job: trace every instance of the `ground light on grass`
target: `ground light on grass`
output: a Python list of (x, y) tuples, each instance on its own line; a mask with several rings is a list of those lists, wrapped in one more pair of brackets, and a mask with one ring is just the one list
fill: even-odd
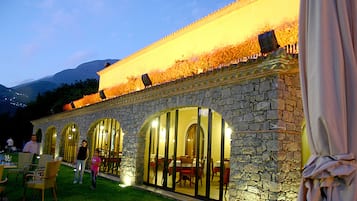
[[(83, 184), (73, 184), (73, 177), (74, 175), (73, 168), (67, 166), (61, 165), (57, 180), (57, 184), (58, 188), (57, 193), (57, 197), (59, 201), (140, 201), (144, 200), (155, 201), (168, 201), (173, 200), (155, 193), (139, 189), (132, 186), (125, 187), (121, 187), (118, 182), (99, 177), (97, 180), (97, 187), (95, 190), (91, 190), (90, 185), (90, 175), (86, 172), (83, 179)], [(24, 190), (21, 177), (20, 176), (16, 182), (16, 176), (10, 173), (9, 178), (6, 188), (6, 196), (9, 201), (18, 201), (23, 200), (23, 194)], [(26, 195), (26, 200), (42, 200), (39, 191), (28, 189)], [(52, 190), (46, 190), (45, 195), (45, 200), (53, 200)]]

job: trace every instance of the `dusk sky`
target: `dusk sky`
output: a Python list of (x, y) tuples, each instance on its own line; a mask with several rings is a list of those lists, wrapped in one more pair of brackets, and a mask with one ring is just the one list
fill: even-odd
[(107, 59), (122, 59), (168, 35), (235, 1), (235, 0), (104, 0), (1, 0), (0, 5), (0, 22), (1, 27), (0, 36), (0, 57), (1, 65), (0, 84), (9, 87), (52, 75), (65, 69), (75, 68), (79, 65), (89, 61)]

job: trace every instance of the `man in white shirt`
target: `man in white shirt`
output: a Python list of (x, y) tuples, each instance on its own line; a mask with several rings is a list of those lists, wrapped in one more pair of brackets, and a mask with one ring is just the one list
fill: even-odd
[(12, 148), (14, 144), (14, 142), (12, 138), (11, 137), (6, 141), (7, 145), (7, 149), (9, 153), (12, 152)]
[(37, 137), (34, 133), (31, 137), (31, 141), (27, 142), (24, 147), (23, 150), (23, 152), (28, 152), (33, 153), (38, 155), (39, 153), (39, 143), (37, 143)]

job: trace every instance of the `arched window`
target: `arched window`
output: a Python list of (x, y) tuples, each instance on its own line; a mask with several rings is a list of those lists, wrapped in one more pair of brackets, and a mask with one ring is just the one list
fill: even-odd
[[(186, 156), (190, 156), (192, 158), (196, 157), (197, 147), (197, 135), (198, 125), (196, 124), (192, 124), (188, 129), (186, 134), (185, 147), (185, 154)], [(198, 139), (199, 139), (200, 143), (199, 142), (200, 153), (200, 157), (198, 158), (203, 158), (204, 148), (204, 136), (203, 129), (200, 127), (199, 131), (200, 135)]]

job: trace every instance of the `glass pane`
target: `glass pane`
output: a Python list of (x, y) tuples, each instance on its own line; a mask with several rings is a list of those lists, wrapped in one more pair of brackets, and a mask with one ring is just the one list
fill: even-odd
[[(198, 183), (198, 195), (203, 196), (207, 195), (206, 194), (206, 185), (207, 167), (209, 168), (209, 166), (207, 166), (207, 152), (208, 143), (209, 123), (209, 110), (206, 108), (201, 108), (199, 112), (200, 114), (200, 128), (201, 126), (199, 138), (196, 137), (198, 141), (199, 139), (199, 143), (197, 143), (196, 148), (198, 150), (199, 154), (199, 162), (198, 167), (196, 166), (197, 170), (195, 173), (197, 177), (196, 176)], [(194, 164), (196, 164), (195, 161)]]
[(107, 173), (115, 175), (119, 175), (119, 168), (121, 160), (121, 153), (119, 152), (119, 148), (120, 132), (119, 123), (114, 119), (108, 119), (107, 127), (105, 128), (107, 137), (108, 149), (109, 154), (106, 163), (107, 169), (106, 167)]
[(78, 144), (79, 134), (78, 129), (75, 128), (75, 125), (71, 125), (67, 127), (63, 136), (62, 135), (63, 149), (63, 160), (70, 163), (73, 163), (76, 155), (76, 152)]
[(187, 194), (193, 196), (195, 195), (195, 188), (194, 181), (195, 175), (190, 175), (189, 172), (191, 167), (190, 167), (189, 163), (183, 163), (184, 158), (190, 158), (193, 160), (191, 156), (195, 155), (193, 149), (192, 151), (193, 146), (190, 146), (191, 135), (189, 129), (191, 125), (197, 124), (198, 111), (196, 107), (191, 107), (189, 108), (184, 108), (179, 110), (178, 134), (177, 139), (177, 152), (176, 169), (174, 170), (176, 173), (176, 182), (175, 191), (180, 193)]
[(157, 184), (158, 186), (162, 186), (163, 184), (163, 173), (164, 167), (165, 153), (166, 135), (167, 135), (166, 128), (166, 113), (160, 115), (160, 122), (158, 132), (159, 137), (158, 138), (158, 143), (157, 148), (158, 146), (157, 152), (158, 152), (156, 161), (157, 171), (156, 173), (157, 177)]
[(149, 158), (150, 152), (149, 153), (150, 145), (150, 133), (151, 127), (148, 127), (150, 128), (146, 131), (145, 144), (144, 161), (144, 174), (143, 181), (145, 182), (149, 182), (148, 173), (149, 173), (148, 171), (149, 165), (148, 165), (150, 161), (149, 160), (150, 156)]
[[(159, 186), (166, 188), (172, 189), (176, 192), (201, 198), (220, 199), (220, 192), (224, 193), (225, 187), (228, 183), (229, 177), (230, 136), (231, 132), (228, 126), (222, 119), (221, 115), (213, 111), (206, 108), (199, 109), (196, 107), (188, 107), (162, 114), (151, 121), (146, 132), (146, 141), (144, 163), (144, 182)], [(222, 130), (222, 123), (226, 125)], [(222, 177), (219, 177), (222, 169)]]
[(168, 126), (169, 128), (169, 136), (167, 137), (168, 141), (167, 143), (168, 145), (168, 152), (167, 156), (168, 160), (168, 168), (166, 172), (167, 172), (167, 187), (169, 188), (173, 188), (173, 184), (175, 181), (173, 178), (173, 174), (172, 170), (173, 166), (173, 162), (175, 147), (175, 129), (176, 115), (176, 111), (171, 111), (170, 114), (170, 125)]
[(50, 135), (53, 135), (50, 137), (52, 137), (51, 141), (50, 150), (50, 154), (54, 155), (55, 153), (56, 145), (57, 133), (55, 129), (53, 129), (51, 133), (50, 131)]
[(150, 142), (151, 142), (150, 146), (149, 155), (150, 159), (149, 166), (149, 181), (147, 181), (151, 184), (156, 184), (156, 166), (158, 149), (159, 131), (158, 133), (159, 127), (159, 119), (154, 119), (151, 126), (150, 131)]
[(222, 176), (219, 178), (223, 180), (222, 183), (222, 187), (220, 188), (223, 188), (220, 197), (221, 195), (221, 199), (224, 199), (222, 198), (228, 195), (226, 194), (228, 186), (230, 173), (230, 159), (231, 141), (231, 135), (232, 131), (228, 124), (226, 123), (224, 123), (224, 140), (223, 145), (224, 143), (224, 147), (223, 152), (224, 150), (223, 158), (220, 159), (223, 161), (223, 165), (221, 161), (220, 165), (221, 165), (220, 168), (223, 168), (223, 176)]
[(211, 151), (212, 149), (211, 157), (211, 161), (209, 165), (211, 173), (210, 171), (211, 176), (210, 181), (210, 198), (212, 199), (219, 200), (220, 179), (219, 175), (220, 173), (220, 169), (221, 145), (221, 128), (222, 116), (215, 112), (212, 112), (212, 140)]

